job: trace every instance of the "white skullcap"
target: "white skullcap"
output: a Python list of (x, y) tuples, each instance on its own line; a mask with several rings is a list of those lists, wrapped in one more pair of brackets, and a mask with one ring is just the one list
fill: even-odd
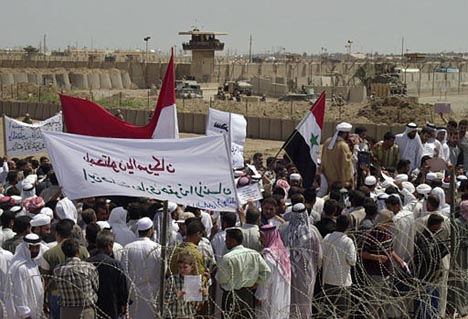
[(412, 129), (417, 129), (417, 124), (412, 122), (411, 122), (407, 124), (406, 127)]
[(297, 181), (301, 180), (301, 175), (297, 173), (294, 173), (290, 175), (289, 179), (292, 181), (292, 180)]
[(30, 245), (35, 245), (40, 244), (41, 240), (39, 236), (37, 234), (33, 233), (28, 233), (30, 234), (25, 235), (23, 239), (24, 242)]
[(302, 203), (298, 203), (296, 204), (292, 207), (292, 211), (298, 213), (304, 212), (306, 209), (305, 205)]
[(421, 184), (417, 186), (416, 189), (417, 192), (422, 195), (426, 195), (430, 193), (432, 189), (429, 185), (425, 184)]
[(336, 131), (343, 132), (350, 132), (352, 129), (352, 125), (346, 122), (343, 122), (339, 124), (336, 127)]
[(342, 122), (336, 126), (336, 130), (331, 141), (330, 142), (328, 146), (328, 149), (331, 150), (333, 149), (335, 143), (339, 132), (350, 132), (352, 128), (352, 125), (346, 122)]
[(402, 187), (412, 194), (414, 193), (416, 189), (414, 185), (411, 182), (405, 181), (402, 182)]
[(44, 214), (40, 213), (36, 215), (30, 220), (31, 227), (38, 227), (50, 224), (51, 220), (51, 218)]
[(428, 172), (426, 175), (426, 180), (432, 181), (433, 180), (437, 178), (437, 174), (433, 172)]
[(40, 210), (40, 214), (42, 214), (48, 216), (52, 219), (53, 217), (53, 211), (52, 209), (48, 207), (45, 207)]
[(22, 207), (20, 206), (14, 206), (10, 208), (10, 211), (16, 213), (20, 212), (22, 209)]
[(16, 195), (13, 195), (10, 197), (12, 201), (12, 203), (17, 204), (21, 204), (23, 200), (24, 199), (20, 196)]
[(368, 186), (372, 186), (376, 185), (377, 181), (376, 177), (372, 175), (365, 177), (365, 179), (364, 184)]
[(140, 231), (144, 231), (149, 230), (152, 226), (153, 228), (153, 223), (150, 218), (146, 217), (143, 217), (137, 221), (137, 230)]
[(408, 175), (406, 174), (399, 174), (395, 177), (395, 181), (401, 182), (408, 181)]
[(460, 181), (468, 179), (468, 177), (464, 175), (459, 175), (456, 177), (458, 181)]
[(436, 172), (436, 178), (442, 180), (444, 179), (444, 174), (441, 172)]
[(108, 230), (112, 229), (111, 225), (106, 221), (97, 221), (96, 224), (99, 225), (99, 226), (101, 230), (110, 229)]

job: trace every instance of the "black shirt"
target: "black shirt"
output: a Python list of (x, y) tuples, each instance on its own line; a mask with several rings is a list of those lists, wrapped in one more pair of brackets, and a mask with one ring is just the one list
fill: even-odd
[(96, 251), (96, 254), (85, 261), (87, 261), (94, 264), (98, 271), (99, 275), (99, 285), (97, 307), (97, 314), (106, 318), (116, 318), (124, 314), (122, 311), (126, 305), (128, 300), (128, 290), (126, 278), (121, 263), (113, 258), (107, 255), (102, 251)]

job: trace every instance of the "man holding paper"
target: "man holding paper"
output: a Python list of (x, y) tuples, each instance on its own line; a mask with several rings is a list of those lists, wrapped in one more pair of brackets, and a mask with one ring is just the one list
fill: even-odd
[(268, 265), (259, 253), (251, 249), (246, 248), (242, 245), (243, 239), (243, 235), (242, 230), (235, 228), (226, 231), (226, 245), (229, 251), (223, 258), (219, 266), (216, 276), (217, 282), (223, 290), (223, 298), (222, 307), (227, 318), (255, 318), (253, 310), (255, 301), (254, 290), (258, 284), (266, 284), (270, 275), (271, 271)]

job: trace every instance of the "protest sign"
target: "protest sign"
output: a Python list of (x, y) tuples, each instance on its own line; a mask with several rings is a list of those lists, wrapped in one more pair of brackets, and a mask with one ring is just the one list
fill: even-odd
[(62, 115), (60, 113), (52, 117), (41, 122), (31, 124), (27, 124), (4, 115), (4, 119), (5, 135), (4, 133), (6, 156), (20, 156), (36, 154), (46, 151), (44, 141), (41, 130), (62, 132), (63, 128)]
[(256, 201), (257, 200), (261, 200), (263, 197), (259, 187), (259, 183), (253, 183), (255, 184), (251, 184), (244, 186), (243, 186), (237, 189), (238, 193), (239, 200), (242, 205), (247, 203), (250, 200)]
[(439, 113), (446, 114), (451, 113), (451, 104), (449, 103), (435, 103), (434, 106), (435, 113)]
[(65, 195), (72, 199), (110, 195), (146, 197), (170, 201), (203, 209), (233, 211), (237, 208), (237, 196), (230, 161), (229, 150), (225, 136), (215, 136), (168, 140), (121, 139), (92, 137), (52, 132), (44, 132), (46, 146), (54, 167), (55, 172)]
[(209, 108), (206, 132), (206, 136), (210, 136), (224, 134), (228, 136), (228, 140), (231, 146), (231, 156), (233, 168), (239, 168), (244, 167), (243, 152), (243, 146), (245, 142), (247, 126), (247, 123), (243, 115), (221, 111)]

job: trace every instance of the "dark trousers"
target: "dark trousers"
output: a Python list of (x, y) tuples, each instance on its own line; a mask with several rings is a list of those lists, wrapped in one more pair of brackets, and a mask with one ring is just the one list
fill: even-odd
[(223, 291), (222, 305), (223, 313), (223, 318), (241, 319), (255, 318), (254, 308), (255, 302), (255, 298), (253, 289), (248, 288), (242, 288), (238, 290), (227, 291)]

